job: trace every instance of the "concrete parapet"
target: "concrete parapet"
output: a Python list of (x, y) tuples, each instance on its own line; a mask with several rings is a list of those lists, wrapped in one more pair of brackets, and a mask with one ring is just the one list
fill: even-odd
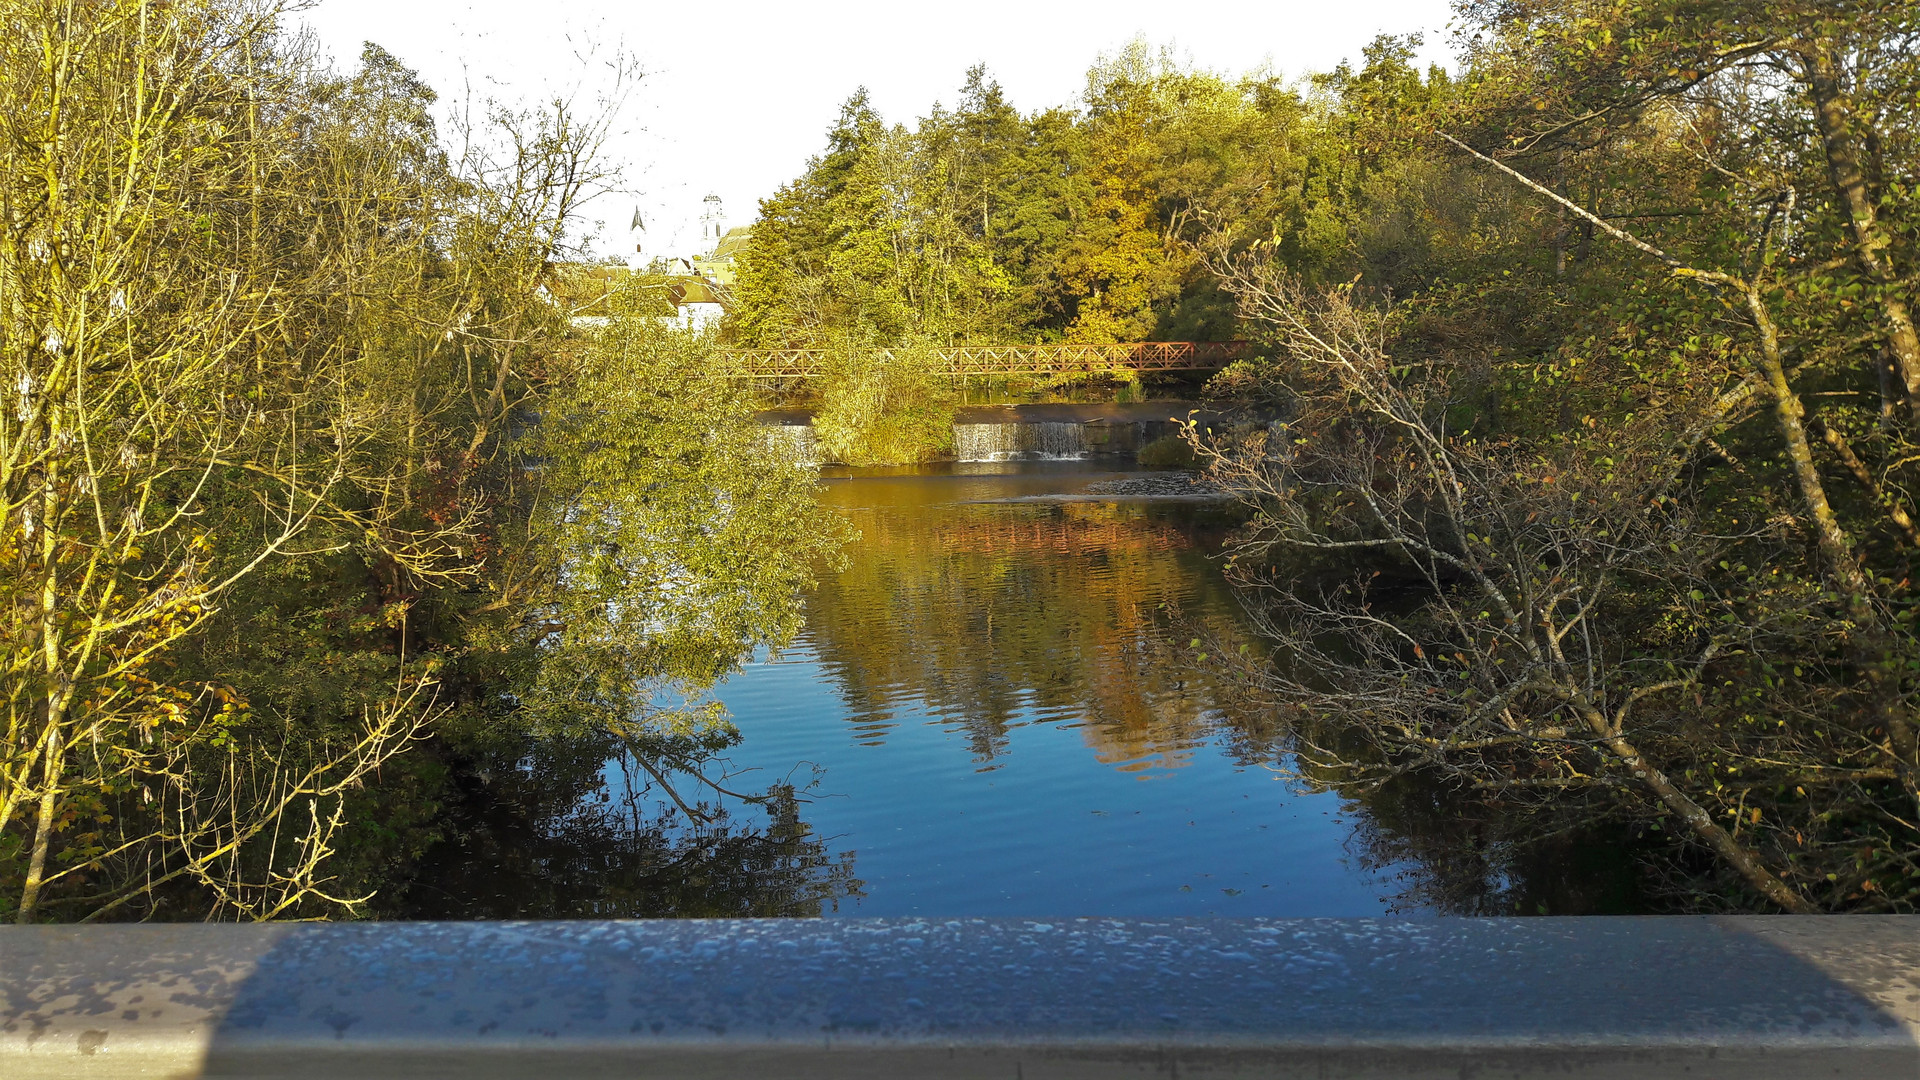
[(0, 1077), (491, 1077), (780, 1078), (1433, 1077), (1920, 1077), (1920, 920), (1897, 916), (1380, 920), (898, 919), (386, 924), (39, 926), (0, 929)]

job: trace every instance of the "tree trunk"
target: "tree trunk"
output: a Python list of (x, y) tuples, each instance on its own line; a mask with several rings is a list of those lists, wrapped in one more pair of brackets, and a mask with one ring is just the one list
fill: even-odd
[(1832, 508), (1816, 466), (1806, 426), (1804, 405), (1786, 377), (1778, 336), (1763, 296), (1752, 286), (1744, 286), (1744, 297), (1758, 336), (1759, 365), (1773, 401), (1774, 419), (1783, 441), (1805, 512), (1813, 523), (1814, 538), (1830, 575), (1847, 599), (1850, 614), (1858, 620), (1867, 619), (1877, 626), (1877, 617), (1871, 607), (1871, 588), (1853, 553), (1851, 543)]
[(1841, 62), (1832, 43), (1820, 42), (1810, 48), (1805, 57), (1807, 81), (1814, 105), (1813, 115), (1821, 138), (1835, 195), (1848, 218), (1853, 237), (1853, 255), (1863, 275), (1876, 287), (1888, 334), (1888, 345), (1904, 387), (1906, 402), (1916, 421), (1920, 421), (1920, 335), (1916, 331), (1911, 307), (1896, 285), (1898, 277), (1887, 256), (1890, 240), (1879, 222), (1857, 139), (1852, 131), (1853, 111), (1841, 82)]
[(1632, 744), (1614, 730), (1603, 713), (1591, 705), (1576, 703), (1580, 713), (1608, 748), (1629, 770), (1634, 778), (1684, 821), (1693, 832), (1767, 898), (1786, 911), (1799, 914), (1817, 913), (1816, 908), (1772, 873), (1754, 853), (1743, 846), (1713, 820), (1707, 811), (1683, 792)]
[(1868, 683), (1872, 718), (1886, 733), (1903, 786), (1920, 807), (1920, 780), (1915, 773), (1920, 754), (1898, 673), (1889, 669), (1890, 636), (1873, 602), (1872, 588), (1829, 501), (1815, 463), (1805, 423), (1805, 407), (1787, 379), (1780, 352), (1777, 332), (1759, 291), (1747, 285), (1744, 295), (1759, 339), (1759, 363), (1774, 401), (1774, 416), (1789, 458), (1805, 512), (1812, 519), (1814, 538), (1832, 582), (1844, 597), (1853, 629), (1848, 636), (1849, 658)]
[(58, 802), (59, 780), (64, 764), (62, 751), (61, 728), (56, 716), (48, 735), (44, 775), (44, 789), (41, 796), (33, 844), (16, 918), (17, 924), (26, 925), (34, 921), (44, 876), (54, 818)]
[(1897, 363), (1890, 348), (1883, 345), (1876, 355), (1875, 363), (1880, 402), (1878, 418), (1878, 427), (1883, 433), (1892, 431), (1896, 427), (1899, 403), (1903, 396), (1899, 388), (1900, 381)]
[(1629, 768), (1637, 779), (1686, 822), (1689, 828), (1746, 878), (1749, 883), (1786, 911), (1798, 914), (1814, 914), (1818, 909), (1774, 875), (1759, 859), (1713, 820), (1708, 812), (1682, 792), (1632, 745), (1622, 738), (1615, 737), (1608, 742), (1609, 747)]
[(1828, 445), (1876, 505), (1884, 511), (1887, 517), (1901, 532), (1911, 547), (1920, 548), (1920, 527), (1895, 497), (1890, 497), (1874, 477), (1864, 462), (1860, 459), (1842, 433), (1830, 424), (1822, 424), (1823, 434)]

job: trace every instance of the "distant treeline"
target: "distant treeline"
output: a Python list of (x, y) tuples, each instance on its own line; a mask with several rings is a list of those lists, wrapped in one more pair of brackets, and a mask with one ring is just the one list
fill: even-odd
[(741, 262), (731, 332), (740, 344), (758, 347), (816, 345), (846, 337), (881, 342), (1091, 342), (1228, 339), (1235, 334), (1234, 303), (1201, 264), (1199, 248), (1222, 231), (1265, 237), (1303, 271), (1331, 280), (1369, 267), (1393, 283), (1418, 280), (1428, 268), (1418, 243), (1395, 219), (1420, 199), (1401, 191), (1368, 138), (1356, 138), (1356, 118), (1380, 98), (1418, 102), (1449, 91), (1445, 70), (1415, 71), (1412, 38), (1381, 38), (1358, 69), (1345, 65), (1297, 85), (1268, 72), (1234, 78), (1184, 66), (1138, 42), (1091, 68), (1080, 105), (1021, 113), (982, 66), (969, 71), (953, 110), (937, 107), (913, 127), (886, 124), (861, 90), (846, 102), (821, 155), (795, 180), (765, 202)]
[[(1315, 782), (1369, 796), (1420, 777), (1489, 813), (1512, 861), (1529, 840), (1601, 827), (1639, 838), (1653, 893), (1682, 908), (1913, 910), (1920, 897), (1920, 340), (1913, 307), (1920, 284), (1920, 10), (1908, 0), (1462, 1), (1453, 72), (1415, 68), (1415, 39), (1380, 37), (1356, 64), (1297, 80), (1222, 77), (1133, 47), (1093, 68), (1079, 106), (1021, 115), (977, 68), (953, 109), (889, 129), (856, 94), (802, 177), (765, 202), (742, 266), (731, 332), (745, 344), (1249, 337), (1261, 357), (1218, 374), (1208, 393), (1266, 403), (1286, 427), (1194, 442), (1220, 484), (1241, 494), (1250, 518), (1225, 566), (1278, 661), (1250, 661), (1236, 673), (1245, 692), (1292, 725), (1288, 743)], [(1236, 654), (1202, 642), (1215, 665)]]

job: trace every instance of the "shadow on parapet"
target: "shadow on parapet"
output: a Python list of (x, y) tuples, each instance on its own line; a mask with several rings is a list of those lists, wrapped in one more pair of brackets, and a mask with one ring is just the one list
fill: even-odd
[(1440, 1076), (1568, 1075), (1584, 1077), (1905, 1077), (1920, 1074), (1920, 931), (1907, 916), (1438, 920), (789, 920), (36, 927), (0, 929), (0, 1074), (14, 1080), (56, 1077), (791, 1077)]
[(1378, 920), (788, 920), (322, 926), (279, 931), (218, 1017), (205, 1076), (364, 1076), (880, 1077), (1349, 1076), (1572, 1075), (1586, 1077), (1920, 1076), (1920, 934), (1913, 919), (1866, 916), (1825, 919), (1684, 917), (1397, 922)]

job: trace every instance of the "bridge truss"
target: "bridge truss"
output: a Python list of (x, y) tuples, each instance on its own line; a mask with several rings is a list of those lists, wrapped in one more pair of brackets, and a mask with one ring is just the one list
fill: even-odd
[[(1252, 354), (1249, 341), (1225, 342), (1168, 342), (958, 347), (935, 350), (948, 375), (957, 378), (1025, 375), (1060, 376), (1162, 372), (1213, 371)], [(778, 380), (818, 378), (827, 373), (830, 350), (784, 349), (780, 350), (729, 350), (722, 354), (725, 378)], [(880, 355), (890, 355), (891, 350), (879, 350)]]

